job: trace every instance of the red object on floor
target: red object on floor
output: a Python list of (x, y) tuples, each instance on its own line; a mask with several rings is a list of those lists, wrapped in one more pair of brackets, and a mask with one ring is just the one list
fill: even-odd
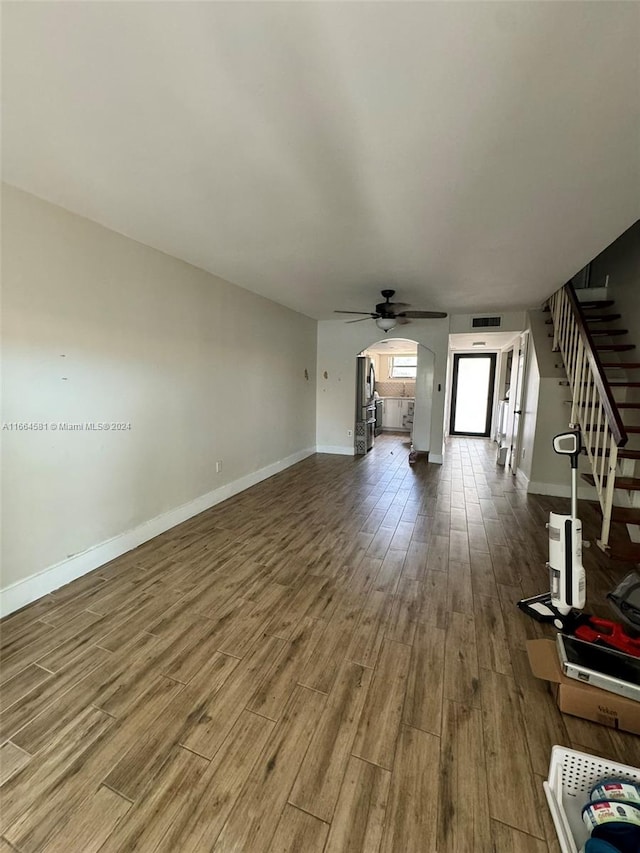
[(640, 638), (633, 638), (628, 635), (620, 624), (609, 620), (594, 616), (588, 616), (586, 621), (577, 627), (574, 632), (575, 636), (582, 640), (595, 643), (601, 643), (635, 657), (640, 657)]

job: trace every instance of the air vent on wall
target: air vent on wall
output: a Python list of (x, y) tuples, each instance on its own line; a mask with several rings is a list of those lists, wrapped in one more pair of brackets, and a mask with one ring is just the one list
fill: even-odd
[(481, 317), (472, 317), (472, 328), (501, 327), (501, 316), (483, 316)]

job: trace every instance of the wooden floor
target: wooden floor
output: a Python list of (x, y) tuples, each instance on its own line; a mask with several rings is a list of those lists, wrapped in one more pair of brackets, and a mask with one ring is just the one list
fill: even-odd
[[(399, 436), (384, 436), (365, 459), (317, 455), (206, 512), (4, 620), (0, 740), (2, 837), (0, 851), (75, 853), (140, 851), (333, 852), (461, 853), (558, 851), (541, 788), (552, 744), (561, 743), (640, 766), (640, 739), (559, 714), (545, 684), (530, 676), (524, 645), (544, 630), (515, 609), (517, 599), (545, 589), (546, 514), (558, 501), (528, 497), (509, 474), (495, 466), (495, 446), (483, 440), (451, 440), (444, 465), (407, 464), (408, 447)], [(625, 570), (593, 550), (586, 553), (592, 609), (608, 612), (600, 597)]]

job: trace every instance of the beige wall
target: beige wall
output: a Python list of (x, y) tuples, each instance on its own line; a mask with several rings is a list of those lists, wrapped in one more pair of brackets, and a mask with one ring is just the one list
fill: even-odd
[[(286, 465), (315, 448), (316, 367), (316, 322), (195, 268), (13, 188), (3, 188), (3, 422), (131, 422), (131, 430), (102, 432), (3, 431), (3, 588), (13, 584), (214, 491), (233, 493), (233, 484)], [(222, 460), (222, 471), (216, 474), (216, 460)]]

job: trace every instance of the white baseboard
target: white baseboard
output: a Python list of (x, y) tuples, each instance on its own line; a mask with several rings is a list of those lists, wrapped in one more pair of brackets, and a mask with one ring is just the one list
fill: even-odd
[(429, 452), (429, 456), (428, 461), (430, 463), (439, 464), (443, 464), (443, 454), (437, 454)]
[(350, 455), (355, 455), (355, 448), (352, 446), (330, 446), (318, 445), (316, 449), (316, 453), (327, 454)]
[(133, 529), (109, 539), (27, 578), (17, 582), (0, 591), (0, 616), (5, 616), (116, 558), (171, 528), (303, 460), (316, 452), (316, 448), (309, 448), (298, 452), (238, 479), (143, 523)]
[(524, 486), (525, 490), (529, 491), (529, 486), (530, 480), (528, 476), (524, 473), (522, 469), (518, 468), (516, 472), (516, 480), (520, 480)]
[[(527, 493), (566, 498), (571, 498), (571, 489), (570, 485), (547, 483), (529, 480), (527, 487)], [(578, 486), (578, 499), (583, 500), (594, 501), (598, 500), (597, 492), (594, 486)]]

